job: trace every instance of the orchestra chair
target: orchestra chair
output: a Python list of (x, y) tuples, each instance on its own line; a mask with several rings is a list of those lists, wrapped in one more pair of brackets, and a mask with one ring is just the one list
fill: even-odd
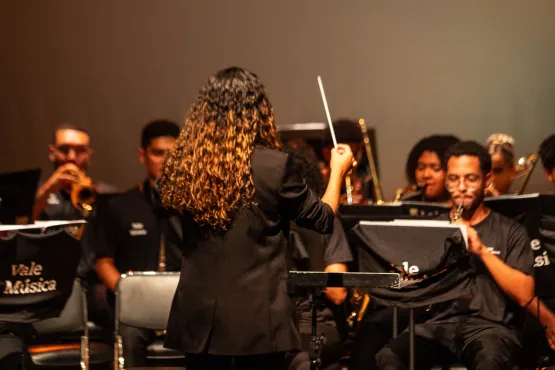
[[(50, 318), (33, 323), (33, 328), (37, 337), (37, 341), (33, 341), (29, 346), (29, 350), (33, 363), (39, 368), (63, 368), (68, 367), (86, 370), (90, 368), (110, 368), (112, 357), (112, 349), (105, 343), (89, 342), (89, 333), (87, 309), (86, 289), (80, 279), (75, 279), (72, 292), (59, 317)], [(80, 333), (80, 342), (60, 340), (61, 335)]]
[[(114, 352), (114, 370), (130, 370), (125, 366), (122, 348), (122, 338), (119, 332), (119, 325), (122, 324), (130, 326), (158, 331), (166, 330), (173, 298), (179, 281), (180, 272), (130, 272), (121, 276), (116, 289), (115, 337)], [(163, 347), (163, 341), (159, 337), (147, 347), (147, 360), (150, 365), (154, 365), (159, 369), (177, 369), (174, 367), (160, 367), (164, 366), (183, 366), (185, 357), (182, 353)]]

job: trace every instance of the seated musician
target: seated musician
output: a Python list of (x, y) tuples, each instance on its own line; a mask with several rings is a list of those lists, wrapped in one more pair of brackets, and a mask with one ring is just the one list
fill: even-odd
[(90, 182), (98, 194), (116, 193), (116, 187), (100, 181), (92, 181), (88, 174), (93, 156), (92, 141), (89, 132), (84, 128), (73, 123), (66, 122), (57, 126), (53, 133), (53, 141), (48, 147), (48, 157), (53, 166), (53, 171), (49, 178), (38, 188), (32, 216), (36, 220), (70, 220), (87, 219), (84, 233), (81, 239), (82, 255), (76, 275), (87, 282), (87, 307), (89, 320), (105, 328), (110, 326), (109, 310), (105, 301), (99, 298), (105, 294), (105, 288), (98, 280), (95, 270), (95, 262), (94, 247), (97, 207), (93, 206), (92, 212), (85, 210), (73, 201), (71, 195), (73, 186), (86, 182)]
[[(412, 186), (404, 190), (403, 194), (398, 194), (401, 200), (440, 202), (448, 200), (449, 196), (444, 184), (445, 174), (441, 164), (441, 159), (449, 146), (460, 141), (456, 137), (449, 135), (434, 135), (421, 139), (410, 151), (406, 164), (406, 178)], [(386, 343), (392, 339), (393, 333), (394, 310), (390, 307), (381, 306), (372, 301), (357, 329), (353, 352), (350, 359), (350, 370), (369, 370), (376, 369), (375, 357), (378, 352)], [(398, 329), (402, 330), (408, 326), (408, 310), (399, 309), (397, 316)], [(416, 321), (423, 321), (429, 317), (425, 309), (416, 310)], [(416, 184), (421, 184), (417, 188)]]
[[(156, 120), (146, 125), (142, 130), (141, 143), (139, 150), (139, 160), (145, 167), (148, 176), (143, 182), (118, 197), (111, 200), (102, 216), (97, 247), (97, 257), (96, 264), (98, 276), (111, 293), (115, 291), (121, 274), (130, 271), (180, 271), (181, 252), (179, 245), (181, 232), (180, 223), (175, 224), (173, 219), (161, 219), (157, 215), (151, 201), (151, 189), (154, 182), (160, 175), (165, 155), (181, 131), (177, 124), (162, 120)], [(122, 337), (125, 368), (146, 366), (146, 347), (154, 340), (156, 332), (149, 330), (120, 325), (120, 333)], [(113, 309), (114, 299), (113, 294), (109, 293), (108, 299)]]
[[(517, 334), (522, 328), (525, 310), (534, 313), (539, 301), (534, 294), (533, 256), (528, 235), (524, 227), (516, 222), (486, 208), (483, 202), (485, 191), (491, 182), (491, 158), (485, 148), (474, 142), (461, 142), (450, 147), (445, 154), (443, 163), (446, 174), (446, 185), (453, 201), (452, 218), (458, 205), (462, 202), (463, 210), (459, 221), (468, 226), (468, 249), (472, 256), (471, 262), (476, 272), (474, 291), (472, 295), (438, 305), (432, 309), (434, 317), (415, 326), (416, 339), (415, 343), (416, 369), (427, 369), (441, 361), (445, 356), (454, 357), (469, 369), (511, 369), (515, 362), (521, 345)], [(405, 331), (379, 352), (376, 358), (380, 369), (403, 369), (408, 367), (409, 349), (409, 336)]]
[(432, 135), (421, 139), (410, 151), (405, 167), (406, 177), (410, 186), (401, 193), (398, 193), (399, 200), (410, 201), (444, 202), (449, 200), (449, 195), (445, 188), (444, 181), (445, 173), (442, 167), (441, 159), (448, 147), (458, 142), (459, 139), (451, 135)]
[[(347, 119), (340, 119), (333, 122), (334, 131), (338, 142), (345, 143), (349, 145), (358, 164), (351, 172), (349, 176), (351, 181), (352, 193), (352, 204), (368, 204), (373, 197), (371, 174), (369, 174), (368, 160), (364, 150), (363, 135), (359, 123), (353, 120)], [(333, 146), (331, 135), (328, 135), (322, 149), (322, 155), (325, 161), (324, 163), (320, 163), (320, 170), (326, 182), (329, 176), (329, 163)], [(348, 204), (348, 198), (345, 183), (343, 185), (340, 201), (341, 204)]]
[(514, 178), (516, 174), (514, 148), (515, 141), (512, 137), (504, 134), (492, 134), (487, 138), (486, 145), (491, 158), (492, 164), (492, 185), (486, 190), (486, 194), (492, 196), (508, 194)]
[(555, 135), (551, 135), (543, 140), (540, 146), (539, 151), (539, 155), (541, 159), (544, 168), (545, 174), (549, 182), (555, 185)]
[[(318, 260), (320, 256), (314, 256), (319, 252), (323, 253), (324, 272), (346, 272), (348, 263), (352, 261), (352, 256), (341, 222), (335, 217), (333, 233), (328, 235), (322, 235), (310, 230), (299, 228), (292, 224), (289, 240), (293, 251), (293, 258), (294, 268), (299, 271), (315, 269), (309, 261)], [(327, 288), (321, 304), (318, 308), (318, 334), (322, 333), (326, 337), (321, 356), (321, 368), (325, 369), (329, 366), (338, 363), (344, 353), (344, 348), (340, 330), (333, 314), (347, 297), (347, 290), (343, 288)], [(302, 352), (292, 353), (289, 369), (294, 370), (309, 369), (310, 361), (308, 352), (311, 335), (311, 322), (312, 318), (311, 303), (306, 291), (300, 289), (301, 295), (297, 297), (296, 301)], [(326, 187), (317, 165), (317, 159), (309, 146), (299, 150), (289, 149), (288, 151), (293, 160), (293, 168), (302, 175), (310, 189), (320, 195), (324, 193)]]
[[(521, 369), (532, 369), (555, 364), (555, 339), (555, 325), (551, 324), (553, 314), (551, 313), (555, 308), (555, 292), (553, 292), (553, 265), (548, 250), (552, 251), (555, 247), (555, 240), (554, 229), (546, 225), (539, 231), (544, 237), (542, 243), (536, 246), (537, 251), (544, 251), (541, 256), (536, 257), (534, 266), (536, 270), (536, 282), (538, 294), (547, 308), (538, 307), (542, 310), (539, 320), (531, 315), (527, 316), (524, 332), (522, 334), (523, 341), (522, 362), (519, 364)], [(539, 153), (548, 181), (555, 184), (555, 135), (552, 135), (543, 140), (539, 148)], [(546, 218), (553, 224), (552, 220), (553, 216), (549, 214), (543, 214), (541, 219)], [(547, 339), (543, 334), (544, 327), (541, 325), (546, 326)]]

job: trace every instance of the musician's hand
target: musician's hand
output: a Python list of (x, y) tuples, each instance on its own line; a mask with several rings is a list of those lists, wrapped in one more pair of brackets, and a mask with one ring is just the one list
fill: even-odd
[(476, 230), (472, 227), (468, 225), (467, 224), (468, 245), (468, 249), (469, 251), (477, 256), (481, 256), (483, 253), (487, 252), (487, 247), (483, 245), (478, 235)]
[(53, 193), (73, 183), (78, 183), (83, 173), (79, 168), (79, 167), (72, 163), (66, 163), (56, 169), (41, 188), (42, 192), (47, 193)]
[(352, 166), (356, 166), (356, 162), (354, 159), (353, 154), (349, 145), (345, 144), (338, 144), (336, 148), (332, 149), (331, 154), (330, 167), (332, 171), (340, 171), (343, 177), (348, 173)]

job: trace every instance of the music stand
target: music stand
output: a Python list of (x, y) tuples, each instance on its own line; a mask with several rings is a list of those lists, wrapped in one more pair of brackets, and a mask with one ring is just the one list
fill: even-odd
[(469, 263), (470, 257), (466, 249), (466, 230), (464, 226), (451, 224), (447, 221), (413, 220), (396, 220), (389, 222), (360, 222), (353, 231), (361, 241), (359, 257), (359, 270), (376, 272), (399, 271), (401, 280), (398, 285), (387, 289), (373, 288), (371, 294), (378, 303), (394, 307), (409, 308), (409, 369), (414, 370), (415, 362), (415, 333), (414, 308), (422, 307), (455, 299), (470, 292), (471, 284)]
[(365, 273), (355, 272), (351, 273), (311, 271), (290, 271), (288, 279), (290, 284), (300, 287), (308, 288), (311, 301), (312, 318), (311, 319), (311, 338), (309, 346), (310, 369), (315, 370), (319, 369), (322, 346), (324, 339), (323, 335), (318, 336), (317, 331), (317, 324), (316, 299), (319, 294), (319, 290), (328, 287), (333, 287), (386, 288), (395, 288), (400, 286), (400, 275), (396, 273)]
[(39, 183), (41, 172), (39, 168), (30, 170), (6, 173), (0, 174), (0, 224), (28, 224), (32, 219), (32, 212), (35, 200), (35, 196)]

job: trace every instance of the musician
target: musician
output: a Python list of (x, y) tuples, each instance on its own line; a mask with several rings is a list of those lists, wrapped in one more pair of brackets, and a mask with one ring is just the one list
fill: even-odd
[(449, 200), (449, 195), (445, 188), (444, 181), (445, 173), (442, 167), (441, 159), (448, 147), (460, 141), (457, 137), (450, 135), (432, 135), (421, 139), (410, 151), (405, 167), (405, 174), (410, 186), (400, 195), (400, 200), (410, 201), (444, 202)]
[[(53, 141), (48, 147), (49, 157), (54, 169), (53, 174), (38, 188), (32, 216), (36, 220), (69, 220), (88, 219), (81, 239), (82, 255), (77, 272), (77, 276), (88, 282), (87, 297), (89, 319), (99, 325), (105, 327), (111, 324), (107, 304), (103, 299), (105, 292), (103, 285), (98, 281), (95, 270), (95, 257), (94, 252), (96, 220), (96, 208), (91, 212), (85, 213), (82, 209), (78, 209), (72, 202), (70, 194), (72, 185), (80, 183), (81, 179), (90, 180), (87, 173), (93, 156), (90, 134), (86, 129), (78, 125), (66, 122), (57, 126), (53, 133)], [(94, 184), (97, 194), (117, 193), (117, 189), (113, 186), (100, 181), (95, 181)]]
[[(70, 198), (70, 188), (72, 184), (78, 184), (82, 175), (86, 177), (93, 153), (90, 136), (87, 130), (77, 125), (70, 123), (62, 123), (54, 130), (53, 143), (49, 145), (49, 160), (53, 163), (54, 170), (50, 177), (41, 185), (37, 191), (36, 199), (33, 211), (33, 218), (37, 220), (67, 220), (82, 219), (85, 215), (73, 205)], [(97, 182), (96, 186), (98, 193), (111, 193), (117, 191), (114, 187), (102, 182)]]
[[(341, 223), (336, 216), (332, 234), (321, 235), (311, 230), (298, 228), (293, 223), (289, 237), (290, 244), (293, 249), (293, 261), (295, 269), (299, 271), (309, 271), (322, 268), (327, 272), (346, 272), (348, 263), (352, 262), (353, 258)], [(339, 362), (345, 351), (342, 339), (340, 323), (336, 318), (335, 314), (347, 296), (347, 290), (343, 288), (326, 288), (324, 297), (318, 303), (317, 313), (318, 333), (324, 334), (325, 340), (320, 358), (322, 369)], [(311, 302), (305, 289), (300, 288), (301, 294), (296, 297), (296, 302), (302, 352), (292, 353), (292, 358), (288, 370), (310, 369), (309, 347), (309, 342), (311, 338), (311, 323), (312, 317)], [(309, 188), (316, 194), (323, 195), (325, 188), (325, 184), (317, 165), (317, 160), (310, 147), (301, 147), (297, 149), (289, 149), (288, 153), (293, 159), (293, 169), (301, 173)], [(322, 258), (322, 266), (317, 266)]]
[[(522, 328), (525, 309), (531, 312), (537, 299), (534, 295), (533, 256), (529, 238), (523, 226), (485, 207), (483, 201), (486, 189), (492, 181), (490, 156), (486, 149), (474, 142), (461, 142), (450, 147), (445, 154), (443, 163), (446, 174), (446, 185), (453, 203), (452, 217), (461, 202), (464, 208), (460, 219), (468, 228), (468, 248), (472, 256), (472, 264), (476, 272), (474, 292), (471, 296), (458, 299), (436, 307), (434, 318), (416, 325), (416, 354), (417, 368), (429, 368), (437, 363), (441, 354), (453, 355), (469, 369), (510, 369), (515, 362), (520, 345), (517, 334)], [(408, 366), (408, 333), (404, 332), (378, 353), (377, 362), (381, 369), (402, 369)]]
[[(555, 325), (551, 324), (554, 320), (552, 319), (555, 308), (555, 295), (551, 288), (553, 284), (552, 280), (547, 276), (553, 276), (549, 274), (537, 275), (538, 279), (537, 284), (540, 291), (544, 291), (543, 295), (539, 296), (545, 305), (545, 308), (540, 302), (540, 321), (535, 317), (528, 315), (522, 336), (523, 340), (523, 352), (522, 363), (518, 365), (523, 369), (533, 369), (537, 367), (538, 363), (538, 354), (542, 354), (542, 360), (549, 360), (551, 365), (555, 364)], [(539, 155), (542, 161), (548, 181), (554, 183), (555, 175), (555, 135), (552, 135), (543, 140), (539, 148)], [(545, 236), (541, 247), (545, 250), (553, 250), (555, 240), (552, 236), (554, 231), (547, 225), (540, 231)], [(549, 259), (546, 263), (542, 258), (542, 263), (536, 263), (534, 267), (537, 269), (551, 268)], [(546, 220), (552, 219), (552, 216), (545, 213), (542, 217), (542, 224)], [(545, 290), (541, 289), (542, 283), (546, 288)], [(538, 280), (541, 275), (545, 280)], [(543, 335), (545, 325), (546, 336)]]
[(486, 145), (492, 161), (492, 184), (488, 190), (487, 188), (487, 195), (497, 196), (498, 195), (508, 194), (513, 180), (516, 175), (514, 150), (515, 140), (510, 136), (503, 134), (492, 134), (487, 138)]
[[(179, 220), (160, 218), (153, 207), (151, 193), (152, 186), (161, 173), (164, 157), (179, 135), (180, 128), (176, 123), (165, 120), (155, 120), (145, 125), (142, 131), (140, 146), (138, 153), (140, 163), (145, 166), (146, 176), (144, 181), (116, 198), (111, 199), (102, 215), (97, 244), (96, 269), (98, 276), (110, 292), (114, 292), (121, 275), (129, 271), (179, 271), (181, 254), (180, 248), (181, 234), (181, 227)], [(122, 338), (125, 367), (138, 367), (147, 366), (146, 347), (154, 340), (156, 335), (154, 331), (120, 324), (119, 331)], [(109, 292), (108, 296), (112, 311), (114, 308), (114, 295)], [(161, 255), (162, 242), (164, 250)]]
[(292, 170), (291, 158), (281, 150), (274, 122), (274, 113), (263, 87), (256, 75), (241, 68), (231, 67), (218, 72), (205, 84), (188, 113), (181, 134), (167, 155), (159, 185), (160, 202), (166, 207), (180, 214), (184, 232), (181, 278), (172, 304), (165, 345), (185, 353), (187, 370), (206, 369), (230, 369), (233, 361), (236, 369), (281, 369), (284, 364), (285, 352), (299, 348), (299, 335), (294, 322), (293, 308), (286, 288), (289, 222), (323, 233), (333, 232), (334, 213), (338, 210), (339, 194), (343, 177), (354, 162), (350, 148), (345, 144), (332, 151), (330, 181), (321, 201), (307, 186), (298, 172)]
[(542, 161), (542, 162), (546, 176), (549, 182), (555, 184), (555, 135), (551, 135), (543, 140), (540, 146), (539, 151), (539, 155)]
[[(368, 161), (365, 154), (363, 140), (363, 135), (359, 123), (350, 119), (340, 119), (333, 122), (333, 126), (336, 137), (339, 142), (343, 142), (349, 145), (358, 164), (358, 166), (352, 170), (349, 176), (351, 181), (352, 191), (352, 204), (368, 204), (373, 197), (371, 175), (369, 174)], [(329, 163), (331, 151), (334, 145), (330, 134), (323, 143), (322, 154), (324, 161), (320, 164), (321, 172), (326, 180), (329, 176)], [(343, 184), (342, 192), (340, 200), (341, 204), (347, 204), (346, 184)]]

